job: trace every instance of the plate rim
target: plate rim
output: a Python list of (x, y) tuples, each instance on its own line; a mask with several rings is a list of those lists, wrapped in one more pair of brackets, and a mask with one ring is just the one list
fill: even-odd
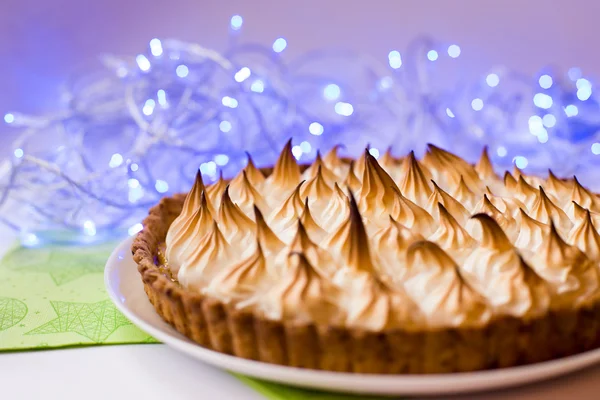
[[(129, 237), (119, 243), (112, 252), (106, 263), (104, 271), (104, 282), (109, 297), (116, 307), (122, 313), (135, 325), (168, 346), (176, 350), (212, 366), (251, 377), (294, 386), (314, 389), (342, 391), (350, 393), (385, 395), (431, 395), (469, 393), (508, 388), (550, 379), (584, 369), (600, 362), (600, 348), (566, 357), (533, 364), (499, 369), (445, 374), (412, 375), (368, 374), (327, 371), (284, 366), (246, 359), (205, 348), (186, 338), (165, 322), (166, 331), (147, 321), (122, 301), (114, 286), (119, 284), (112, 282), (111, 274), (118, 271), (118, 267), (129, 260), (134, 263), (130, 249), (134, 237)], [(125, 257), (119, 258), (119, 253), (125, 249)], [(331, 384), (339, 381), (338, 385)]]

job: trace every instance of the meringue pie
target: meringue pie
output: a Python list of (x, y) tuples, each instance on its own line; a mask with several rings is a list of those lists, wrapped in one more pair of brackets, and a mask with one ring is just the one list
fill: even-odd
[(414, 152), (396, 158), (389, 149), (379, 161), (367, 150), (355, 160), (339, 156), (339, 145), (309, 165), (298, 165), (288, 141), (273, 168), (258, 169), (249, 155), (247, 165), (237, 176), (206, 185), (199, 171), (189, 193), (163, 199), (149, 214), (132, 248), (148, 297), (160, 315), (175, 328), (199, 344), (213, 350), (255, 360), (298, 367), (360, 373), (430, 373), (459, 372), (514, 366), (566, 356), (600, 346), (600, 237), (597, 227), (600, 222), (600, 198), (574, 179), (560, 179), (550, 172), (547, 178), (531, 176), (520, 170), (498, 175), (485, 149), (475, 165), (432, 144), (420, 160)]

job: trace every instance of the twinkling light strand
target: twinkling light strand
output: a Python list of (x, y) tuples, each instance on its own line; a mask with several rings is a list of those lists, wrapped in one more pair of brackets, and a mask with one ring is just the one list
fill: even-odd
[[(467, 50), (454, 43), (442, 43), (425, 37), (417, 38), (404, 49), (392, 50), (377, 59), (349, 51), (333, 50), (312, 50), (295, 59), (287, 59), (289, 42), (282, 36), (267, 44), (239, 42), (244, 23), (242, 16), (234, 15), (230, 21), (230, 47), (221, 53), (194, 43), (152, 38), (146, 52), (127, 58), (102, 56), (103, 68), (72, 79), (66, 89), (64, 110), (47, 116), (28, 116), (13, 111), (2, 116), (6, 125), (20, 129), (9, 158), (0, 168), (0, 212), (0, 222), (20, 232), (24, 244), (35, 245), (44, 240), (73, 240), (87, 242), (118, 232), (137, 233), (141, 228), (140, 219), (163, 195), (186, 191), (198, 167), (210, 183), (221, 172), (230, 177), (244, 165), (249, 150), (258, 164), (271, 165), (285, 140), (294, 137), (294, 155), (302, 162), (314, 158), (317, 148), (323, 151), (341, 142), (349, 154), (358, 155), (369, 142), (373, 153), (392, 145), (397, 154), (414, 149), (422, 153), (427, 142), (437, 143), (473, 160), (486, 144), (498, 168), (510, 169), (513, 164), (532, 172), (545, 172), (549, 166), (559, 174), (578, 173), (584, 183), (590, 176), (590, 165), (600, 165), (600, 118), (593, 116), (598, 105), (594, 83), (576, 67), (563, 76), (545, 71), (531, 78), (505, 68), (495, 68), (482, 77), (473, 77), (461, 61)], [(567, 159), (570, 167), (556, 162)]]

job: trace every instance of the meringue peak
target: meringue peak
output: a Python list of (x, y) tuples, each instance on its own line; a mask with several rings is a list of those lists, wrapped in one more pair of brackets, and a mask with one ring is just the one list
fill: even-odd
[(511, 192), (515, 190), (517, 186), (517, 181), (509, 171), (505, 171), (504, 178), (503, 177), (504, 182), (504, 186)]
[(284, 188), (288, 188), (300, 180), (300, 170), (296, 160), (292, 152), (292, 139), (289, 139), (281, 152), (270, 177), (275, 185)]
[(496, 221), (496, 220), (486, 213), (479, 213), (472, 216), (471, 218), (480, 222), (482, 230), (482, 236), (480, 242), (481, 246), (484, 247), (496, 249), (500, 251), (504, 251), (513, 249), (513, 246), (504, 231)]
[(310, 197), (316, 199), (327, 199), (331, 197), (333, 193), (332, 189), (328, 185), (323, 175), (323, 166), (319, 165), (316, 173), (302, 188), (302, 198)]
[(559, 225), (560, 229), (567, 230), (571, 228), (572, 224), (564, 211), (555, 205), (547, 195), (542, 186), (539, 186), (539, 195), (531, 207), (531, 216), (535, 219), (543, 223), (548, 223), (551, 221)]
[(458, 220), (462, 225), (469, 217), (469, 212), (462, 204), (438, 186), (434, 180), (431, 180), (434, 189), (428, 201), (428, 210), (431, 215), (439, 218), (439, 209), (438, 204), (442, 204), (446, 212), (450, 211), (454, 218)]
[(300, 252), (304, 251), (309, 248), (316, 246), (316, 245), (310, 238), (308, 234), (306, 229), (301, 221), (297, 221), (297, 229), (296, 233), (289, 246), (291, 251)]
[(391, 214), (394, 219), (413, 230), (426, 236), (432, 233), (435, 223), (434, 219), (427, 211), (411, 201), (407, 198), (397, 189), (394, 190), (396, 194)]
[(315, 161), (304, 171), (303, 176), (307, 178), (309, 182), (314, 179), (317, 175), (321, 175), (321, 179), (323, 179), (326, 183), (330, 184), (335, 182), (339, 180), (335, 173), (329, 168), (327, 166), (324, 162), (319, 151), (317, 150)]
[(411, 151), (405, 161), (405, 170), (406, 172), (399, 188), (405, 197), (417, 204), (421, 205), (425, 205), (431, 195), (432, 191), (429, 185), (427, 177), (416, 158), (415, 159), (414, 151)]
[(263, 243), (264, 245), (270, 252), (275, 253), (279, 252), (285, 245), (279, 238), (271, 229), (266, 222), (262, 213), (255, 203), (253, 207), (256, 225), (256, 235), (258, 243)]
[(247, 158), (247, 162), (246, 166), (244, 170), (247, 176), (247, 179), (255, 186), (263, 184), (266, 178), (260, 170), (256, 166), (250, 154), (251, 153), (246, 152)]
[(350, 163), (349, 171), (348, 172), (345, 183), (353, 192), (356, 192), (361, 189), (362, 185), (361, 181), (359, 180), (354, 171), (355, 171), (355, 163), (353, 159)]
[(480, 157), (475, 167), (475, 169), (481, 179), (485, 179), (496, 178), (497, 176), (495, 172), (488, 153), (488, 147), (484, 146)]
[(593, 223), (590, 211), (586, 209), (585, 212), (585, 216), (579, 225), (573, 228), (569, 236), (569, 242), (572, 243), (578, 247), (588, 255), (591, 259), (596, 260), (600, 259), (600, 237)]
[(306, 197), (302, 213), (300, 216), (299, 220), (306, 229), (307, 231), (311, 232), (311, 235), (316, 239), (320, 239), (324, 237), (326, 233), (315, 221), (311, 213), (308, 201)]
[(441, 202), (437, 204), (440, 224), (438, 229), (429, 239), (430, 241), (438, 243), (443, 248), (457, 250), (467, 248), (473, 245), (475, 241), (457, 221)]
[(250, 232), (254, 230), (254, 222), (231, 200), (229, 192), (229, 184), (227, 184), (223, 193), (221, 200), (221, 204), (219, 208), (219, 220), (223, 227), (228, 238), (245, 236), (250, 230)]

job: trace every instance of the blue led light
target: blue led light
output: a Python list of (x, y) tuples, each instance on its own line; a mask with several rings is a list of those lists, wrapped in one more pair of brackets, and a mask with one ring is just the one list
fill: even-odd
[(343, 102), (339, 102), (335, 104), (335, 112), (340, 115), (344, 116), (348, 116), (352, 115), (354, 111), (353, 106), (349, 103)]
[(309, 131), (312, 135), (319, 136), (323, 134), (324, 130), (324, 128), (320, 123), (316, 122), (312, 122), (309, 126)]
[(472, 106), (473, 110), (478, 111), (482, 110), (484, 104), (483, 100), (479, 98), (474, 98), (471, 103), (471, 108)]
[(520, 169), (522, 169), (526, 168), (528, 164), (528, 160), (526, 157), (522, 156), (515, 156), (513, 160), (514, 164)]
[(553, 101), (552, 97), (546, 94), (542, 93), (536, 93), (534, 96), (533, 100), (534, 104), (535, 105), (540, 108), (547, 109), (553, 106)]
[(145, 55), (140, 54), (136, 56), (136, 62), (140, 70), (144, 72), (149, 71), (151, 67), (151, 63)]
[(452, 58), (456, 58), (460, 56), (461, 52), (461, 50), (459, 46), (455, 44), (453, 44), (448, 47), (448, 55)]
[(263, 93), (264, 89), (264, 83), (262, 80), (256, 79), (258, 80), (253, 81), (250, 88), (251, 90), (252, 91), (256, 93)]
[(396, 69), (400, 68), (402, 64), (402, 60), (401, 55), (398, 50), (394, 50), (389, 52), (388, 56), (388, 60), (390, 67)]
[(160, 40), (156, 38), (155, 38), (150, 41), (149, 46), (150, 44), (150, 50), (153, 56), (157, 57), (162, 55), (163, 51), (162, 44)]
[(427, 58), (431, 61), (435, 61), (437, 60), (439, 56), (437, 51), (435, 50), (430, 50), (427, 54)]
[(4, 119), (5, 123), (10, 124), (14, 122), (15, 120), (15, 118), (13, 114), (11, 113), (7, 113), (4, 115)]
[(219, 127), (220, 130), (225, 133), (230, 132), (232, 128), (232, 124), (228, 121), (225, 120), (220, 122)]
[(546, 74), (540, 77), (538, 82), (541, 88), (545, 89), (549, 89), (552, 85), (553, 84), (553, 80), (552, 77)]
[(231, 28), (234, 30), (238, 30), (242, 27), (243, 23), (243, 18), (239, 15), (234, 15), (231, 17), (230, 24)]
[(157, 192), (161, 193), (165, 193), (169, 190), (169, 186), (167, 182), (163, 180), (158, 179), (155, 183), (155, 188)]
[(487, 75), (486, 80), (487, 85), (491, 87), (495, 87), (499, 85), (500, 79), (498, 75), (494, 73), (492, 73)]
[(275, 40), (272, 46), (274, 52), (279, 53), (283, 51), (287, 46), (287, 41), (283, 38), (279, 38)]
[(16, 158), (22, 158), (24, 154), (24, 151), (20, 148), (18, 148), (14, 150), (14, 153), (13, 153)]
[(336, 100), (340, 97), (341, 91), (340, 87), (338, 85), (331, 83), (333, 84), (329, 84), (324, 88), (323, 93), (325, 99), (332, 101)]
[(176, 67), (176, 75), (181, 78), (183, 78), (187, 77), (189, 73), (189, 69), (186, 65), (182, 64)]

